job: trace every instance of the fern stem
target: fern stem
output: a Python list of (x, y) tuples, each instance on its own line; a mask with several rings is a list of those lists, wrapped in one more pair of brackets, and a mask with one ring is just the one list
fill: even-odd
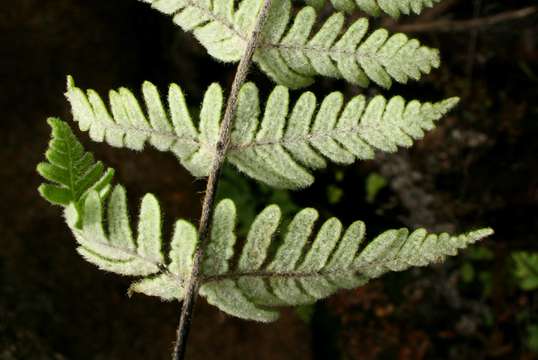
[(245, 51), (240, 61), (233, 81), (224, 116), (220, 129), (219, 139), (216, 145), (216, 155), (207, 181), (198, 231), (199, 235), (199, 242), (195, 253), (193, 267), (188, 283), (182, 306), (180, 319), (177, 331), (177, 337), (173, 354), (173, 360), (182, 360), (185, 356), (187, 341), (192, 321), (194, 307), (202, 278), (201, 269), (205, 245), (209, 237), (211, 228), (211, 222), (215, 205), (216, 193), (221, 172), (225, 161), (225, 157), (229, 147), (233, 120), (236, 110), (239, 91), (245, 80), (253, 59), (254, 53), (259, 43), (262, 30), (268, 15), (272, 0), (265, 0), (258, 14), (253, 32), (246, 45)]

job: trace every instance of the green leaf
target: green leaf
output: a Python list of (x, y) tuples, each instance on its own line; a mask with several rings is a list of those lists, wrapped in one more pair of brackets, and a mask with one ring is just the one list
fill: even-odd
[(513, 259), (515, 264), (514, 271), (514, 275), (517, 281), (519, 286), (524, 290), (530, 291), (538, 289), (538, 253), (524, 252), (526, 251), (520, 251), (512, 254)]
[(128, 215), (127, 198), (123, 187), (117, 184), (108, 197), (113, 170), (109, 168), (105, 171), (104, 164), (95, 161), (91, 153), (86, 152), (67, 124), (57, 119), (48, 119), (49, 124), (52, 128), (52, 137), (46, 155), (48, 161), (38, 165), (38, 171), (46, 179), (52, 182), (41, 185), (40, 192), (48, 200), (65, 208), (67, 222), (73, 233), (78, 244), (77, 251), (87, 260), (103, 270), (130, 276), (144, 276), (160, 274), (154, 278), (144, 279), (143, 283), (133, 286), (134, 290), (157, 294), (156, 278), (165, 280), (160, 283), (163, 288), (158, 291), (158, 295), (168, 299), (177, 298), (182, 295), (182, 285), (190, 273), (192, 266), (192, 258), (197, 237), (195, 228), (183, 221), (177, 221), (170, 254), (170, 262), (167, 266), (162, 255), (162, 229), (160, 207), (156, 198), (150, 194), (144, 196), (140, 209), (136, 241), (134, 238)]
[[(309, 171), (325, 167), (327, 160), (341, 164), (350, 164), (357, 159), (372, 159), (376, 150), (394, 152), (400, 147), (410, 147), (414, 140), (422, 139), (425, 131), (433, 129), (436, 121), (440, 119), (458, 103), (459, 99), (452, 98), (436, 103), (421, 103), (415, 100), (408, 102), (398, 96), (388, 99), (378, 95), (369, 101), (362, 95), (356, 96), (346, 103), (342, 93), (334, 92), (325, 97), (318, 107), (315, 95), (309, 92), (303, 93), (295, 103), (290, 102), (288, 89), (279, 85), (270, 93), (262, 112), (257, 88), (253, 83), (247, 83), (240, 89), (227, 160), (247, 175), (276, 188), (297, 189), (306, 187), (313, 183), (314, 177)], [(201, 108), (199, 130), (195, 128), (185, 104), (180, 88), (174, 84), (169, 87), (170, 104), (169, 109), (164, 109), (153, 86), (146, 82), (143, 87), (148, 115), (140, 111), (141, 107), (125, 88), (111, 94), (123, 93), (130, 101), (121, 105), (123, 113), (118, 110), (116, 95), (110, 97), (111, 116), (97, 94), (90, 90), (85, 94), (70, 78), (67, 94), (72, 106), (74, 119), (95, 141), (105, 141), (114, 146), (124, 146), (138, 151), (148, 142), (161, 151), (171, 151), (194, 176), (207, 176), (214, 158), (222, 108), (224, 100), (221, 87), (213, 83), (207, 91)], [(128, 113), (137, 114), (130, 117), (138, 120), (129, 120)]]
[(355, 222), (344, 231), (342, 224), (335, 218), (325, 221), (315, 234), (313, 228), (318, 215), (314, 209), (305, 209), (298, 213), (289, 225), (282, 242), (274, 238), (281, 217), (278, 208), (272, 205), (260, 213), (253, 223), (246, 242), (239, 251), (237, 264), (231, 261), (233, 255), (235, 208), (229, 200), (224, 200), (218, 205), (213, 222), (214, 231), (209, 243), (203, 270), (204, 277), (201, 292), (211, 304), (234, 316), (261, 321), (273, 321), (277, 314), (271, 308), (277, 306), (309, 304), (328, 296), (340, 289), (361, 286), (369, 280), (390, 271), (401, 271), (413, 266), (423, 266), (441, 261), (447, 256), (453, 256), (461, 249), (493, 233), (491, 229), (482, 229), (458, 236), (427, 234), (425, 230), (417, 230), (410, 234), (407, 229), (389, 230), (376, 237), (364, 247), (360, 247), (364, 240), (365, 228), (363, 222)]
[(377, 173), (372, 173), (367, 176), (366, 182), (366, 201), (369, 203), (373, 203), (379, 191), (383, 189), (388, 183), (384, 177)]
[(475, 271), (473, 266), (471, 262), (466, 262), (461, 266), (460, 271), (463, 282), (467, 283), (471, 283), (475, 278)]
[[(414, 39), (409, 39), (403, 34), (390, 35), (384, 30), (378, 30), (367, 36), (368, 21), (362, 17), (346, 27), (343, 14), (335, 13), (313, 31), (317, 16), (314, 8), (307, 6), (295, 13), (292, 9), (291, 0), (273, 0), (269, 15), (262, 32), (262, 39), (255, 53), (254, 60), (265, 73), (277, 83), (292, 88), (309, 86), (317, 75), (344, 79), (359, 86), (366, 87), (370, 80), (383, 87), (389, 88), (394, 80), (405, 84), (410, 79), (418, 79), (440, 65), (438, 51), (421, 45)], [(173, 16), (173, 21), (186, 31), (191, 32), (213, 57), (223, 62), (237, 62), (241, 58), (254, 27), (256, 16), (262, 6), (262, 0), (241, 0), (234, 9), (233, 2), (220, 0), (207, 0), (200, 2), (180, 0), (143, 0), (159, 11)], [(395, 17), (401, 13), (418, 12), (440, 0), (355, 0), (332, 0), (336, 7), (348, 12), (357, 7), (376, 16), (381, 10)], [(316, 8), (324, 0), (316, 0)]]
[(435, 121), (439, 120), (458, 103), (459, 99), (453, 98), (436, 103), (421, 103), (415, 100), (408, 102), (398, 96), (388, 100), (379, 95), (368, 102), (363, 95), (356, 96), (345, 104), (341, 93), (337, 92), (331, 93), (323, 99), (318, 110), (315, 96), (309, 92), (303, 93), (294, 104), (288, 106), (289, 98), (288, 91), (282, 87), (276, 87), (269, 97), (261, 120), (258, 101), (251, 101), (258, 96), (254, 84), (247, 84), (241, 89), (238, 101), (238, 110), (234, 125), (234, 134), (227, 159), (241, 171), (251, 177), (276, 188), (297, 189), (310, 186), (315, 179), (308, 170), (326, 167), (326, 160), (341, 164), (350, 164), (357, 159), (372, 159), (376, 150), (394, 152), (400, 147), (410, 147), (414, 141), (422, 138), (425, 131), (435, 127)]
[[(425, 266), (457, 254), (458, 250), (494, 233), (488, 228), (457, 236), (428, 234), (423, 228), (410, 233), (407, 229), (387, 230), (363, 247), (366, 226), (360, 221), (352, 223), (346, 230), (338, 219), (332, 218), (326, 221), (316, 230), (317, 211), (309, 208), (301, 210), (289, 223), (282, 239), (278, 239), (281, 210), (275, 205), (269, 206), (256, 217), (250, 228), (246, 241), (237, 245), (235, 204), (226, 198), (217, 204), (212, 221), (211, 235), (202, 260), (200, 294), (206, 297), (209, 303), (234, 316), (265, 322), (274, 321), (280, 312), (273, 307), (310, 304), (341, 289), (357, 287), (389, 271), (401, 271), (413, 266)], [(103, 165), (96, 167), (92, 156), (84, 150), (67, 125), (58, 120), (52, 120), (53, 132), (52, 148), (57, 152), (47, 157), (52, 165), (61, 169), (85, 169), (80, 177), (73, 177), (75, 170), (57, 171), (50, 166), (42, 166), (41, 171), (47, 178), (71, 190), (65, 183), (85, 184), (75, 188), (82, 206), (78, 208), (73, 201), (64, 204), (67, 221), (78, 244), (77, 251), (87, 260), (103, 270), (140, 278), (130, 287), (130, 293), (137, 292), (160, 297), (165, 300), (183, 299), (185, 285), (191, 276), (198, 237), (193, 225), (183, 220), (176, 221), (168, 260), (162, 253), (162, 234), (161, 211), (157, 199), (151, 194), (145, 195), (141, 201), (136, 238), (133, 234), (128, 215), (127, 197), (124, 188), (117, 184), (110, 195), (104, 190), (110, 183), (104, 175)], [(273, 139), (284, 133), (287, 99), (284, 89), (278, 88), (270, 100), (266, 115), (277, 120), (273, 123), (262, 124), (256, 136), (259, 140)], [(215, 111), (204, 114), (207, 121), (206, 135), (210, 136), (212, 123), (218, 118)], [(64, 154), (70, 154), (67, 168), (62, 168)], [(334, 94), (329, 103), (341, 101), (341, 97)], [(313, 124), (321, 131), (327, 131), (323, 124)], [(154, 107), (154, 118), (160, 112)], [(326, 121), (338, 122), (335, 118)]]

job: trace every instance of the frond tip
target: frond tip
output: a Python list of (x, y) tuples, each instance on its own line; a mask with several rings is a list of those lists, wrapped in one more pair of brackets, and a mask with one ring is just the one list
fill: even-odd
[[(357, 159), (372, 159), (375, 151), (395, 152), (399, 147), (408, 147), (435, 127), (435, 123), (451, 110), (460, 101), (456, 97), (433, 103), (422, 103), (416, 100), (408, 101), (399, 96), (387, 99), (379, 95), (368, 101), (362, 94), (345, 103), (343, 94), (335, 91), (322, 99), (319, 107), (315, 95), (310, 92), (303, 93), (294, 104), (290, 102), (289, 90), (282, 86), (275, 87), (261, 111), (258, 88), (252, 83), (246, 83), (240, 90), (227, 160), (248, 176), (278, 188), (298, 189), (309, 186), (315, 179), (309, 171), (325, 167), (328, 161), (343, 164), (351, 164)], [(105, 141), (114, 146), (140, 150), (148, 142), (161, 151), (171, 151), (194, 176), (207, 176), (215, 154), (224, 98), (221, 87), (217, 84), (211, 85), (206, 92), (201, 108), (198, 130), (194, 124), (179, 86), (173, 84), (169, 87), (168, 108), (164, 107), (155, 86), (147, 82), (142, 87), (147, 112), (142, 111), (144, 103), (138, 102), (130, 91), (124, 88), (109, 93), (110, 112), (97, 93), (92, 90), (86, 92), (75, 86), (73, 80), (69, 78), (67, 95), (72, 107), (74, 120), (78, 122), (80, 129), (88, 132), (94, 141)]]

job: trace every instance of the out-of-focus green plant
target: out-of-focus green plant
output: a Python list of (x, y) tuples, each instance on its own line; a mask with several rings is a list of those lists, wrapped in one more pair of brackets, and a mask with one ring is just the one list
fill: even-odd
[[(519, 288), (527, 292), (536, 291), (538, 288), (538, 252), (518, 251), (513, 253), (512, 252), (513, 266), (513, 276)], [(537, 314), (534, 313), (530, 310), (519, 314), (518, 322), (525, 322), (530, 323), (526, 328), (526, 344), (529, 350), (538, 353), (538, 322)]]
[(376, 197), (381, 190), (387, 186), (388, 182), (386, 178), (379, 174), (374, 172), (368, 175), (365, 186), (366, 188), (366, 201), (369, 203), (373, 203)]
[(527, 328), (527, 345), (530, 350), (534, 352), (538, 353), (538, 324), (532, 324), (534, 325), (529, 325)]
[(514, 269), (514, 275), (520, 288), (524, 290), (530, 291), (538, 289), (538, 253), (534, 253), (521, 251), (511, 254), (515, 264)]
[(490, 269), (481, 269), (480, 264), (489, 262), (493, 260), (495, 256), (491, 250), (484, 246), (479, 246), (468, 250), (465, 255), (465, 260), (459, 269), (460, 271), (461, 280), (466, 284), (470, 284), (476, 281), (481, 287), (482, 298), (486, 298), (490, 296), (493, 286), (492, 275)]

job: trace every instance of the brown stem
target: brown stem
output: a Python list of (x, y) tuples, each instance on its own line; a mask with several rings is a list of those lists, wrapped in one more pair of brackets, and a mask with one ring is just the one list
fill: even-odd
[(177, 331), (177, 337), (173, 354), (173, 360), (183, 360), (185, 356), (186, 346), (193, 315), (194, 307), (200, 286), (201, 274), (201, 268), (205, 246), (209, 237), (211, 228), (211, 222), (213, 214), (218, 183), (229, 145), (233, 119), (236, 111), (239, 91), (244, 82), (253, 59), (254, 53), (260, 39), (260, 35), (271, 5), (271, 0), (265, 0), (258, 14), (253, 32), (246, 45), (245, 51), (238, 66), (227, 103), (223, 120), (220, 129), (219, 139), (216, 145), (216, 153), (207, 182), (200, 221), (198, 230), (199, 240), (197, 248), (195, 252), (192, 271), (188, 281), (181, 311), (181, 315)]

